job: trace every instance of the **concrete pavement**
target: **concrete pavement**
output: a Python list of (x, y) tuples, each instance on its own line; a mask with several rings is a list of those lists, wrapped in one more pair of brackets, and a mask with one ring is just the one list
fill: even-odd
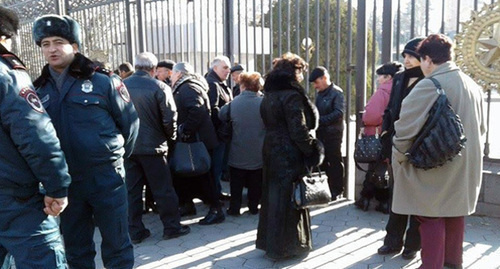
[[(162, 240), (162, 226), (157, 214), (149, 213), (144, 216), (145, 225), (151, 230), (152, 236), (141, 243), (134, 246), (136, 269), (165, 268), (331, 268), (357, 268), (361, 269), (378, 268), (417, 268), (420, 264), (420, 255), (411, 261), (403, 260), (399, 254), (384, 256), (376, 254), (377, 249), (382, 245), (388, 216), (373, 210), (374, 204), (368, 213), (357, 209), (351, 201), (341, 200), (327, 207), (311, 210), (312, 219), (313, 249), (308, 256), (285, 261), (274, 262), (264, 257), (264, 252), (255, 248), (256, 232), (258, 217), (246, 212), (238, 217), (227, 216), (226, 221), (220, 224), (208, 226), (201, 226), (196, 223), (206, 214), (208, 208), (200, 202), (196, 205), (198, 213), (196, 216), (183, 218), (182, 223), (191, 227), (191, 233), (178, 239)], [(500, 219), (486, 217), (472, 216), (466, 218), (466, 230), (464, 246), (464, 268), (500, 268)], [(104, 268), (99, 256), (97, 260), (98, 268)], [(98, 232), (95, 240), (100, 241)]]

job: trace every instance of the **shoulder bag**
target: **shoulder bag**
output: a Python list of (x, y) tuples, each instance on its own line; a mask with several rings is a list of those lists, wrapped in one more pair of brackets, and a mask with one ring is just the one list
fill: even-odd
[(328, 178), (324, 172), (320, 171), (318, 166), (318, 172), (313, 173), (312, 168), (306, 167), (308, 173), (297, 182), (293, 182), (292, 201), (293, 205), (298, 209), (302, 209), (325, 206), (331, 201), (331, 195), (328, 183)]
[(369, 163), (378, 161), (381, 157), (381, 153), (382, 147), (380, 140), (378, 128), (376, 128), (376, 134), (368, 136), (364, 134), (364, 128), (361, 128), (357, 139), (355, 144), (354, 159), (357, 163)]
[(170, 166), (174, 174), (175, 174), (181, 177), (191, 177), (201, 175), (209, 172), (211, 165), (211, 158), (206, 147), (203, 142), (199, 141), (198, 135), (196, 135), (198, 141), (193, 142), (189, 143), (180, 141), (176, 143), (174, 149), (172, 158), (170, 160)]
[(444, 165), (447, 161), (451, 161), (465, 147), (466, 139), (460, 117), (456, 114), (448, 100), (445, 93), (440, 84), (435, 78), (428, 78), (433, 82), (437, 89), (438, 98), (430, 110), (426, 121), (422, 129), (417, 136), (411, 147), (405, 154), (411, 164), (417, 168), (427, 170)]

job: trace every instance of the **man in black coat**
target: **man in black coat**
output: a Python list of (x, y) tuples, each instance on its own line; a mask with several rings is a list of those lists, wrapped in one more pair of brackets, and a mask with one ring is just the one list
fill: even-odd
[(146, 229), (142, 221), (142, 198), (143, 186), (147, 182), (151, 189), (163, 226), (163, 239), (175, 238), (189, 233), (191, 229), (187, 226), (181, 226), (178, 205), (178, 198), (173, 186), (172, 179), (167, 161), (168, 145), (168, 140), (175, 140), (177, 115), (176, 106), (169, 86), (154, 78), (155, 69), (159, 60), (151, 53), (146, 52), (136, 55), (135, 64), (136, 73), (124, 80), (138, 114), (140, 121), (139, 133), (137, 142), (131, 156), (125, 161), (129, 209), (129, 232), (133, 243), (139, 243), (150, 236), (150, 231)]
[(341, 195), (344, 189), (344, 167), (342, 161), (341, 147), (343, 135), (344, 125), (343, 119), (345, 110), (344, 98), (342, 89), (330, 81), (330, 77), (328, 71), (323, 66), (317, 66), (311, 73), (309, 77), (309, 82), (312, 82), (314, 87), (318, 92), (315, 103), (320, 115), (319, 122), (319, 126), (317, 132), (318, 139), (324, 144), (325, 152), (325, 158), (322, 167), (326, 172), (332, 196), (332, 200), (336, 200), (337, 196)]

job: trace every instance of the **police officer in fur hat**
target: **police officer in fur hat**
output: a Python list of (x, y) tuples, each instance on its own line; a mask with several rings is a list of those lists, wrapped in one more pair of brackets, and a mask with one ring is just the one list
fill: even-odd
[(33, 25), (33, 40), (39, 45), (48, 64), (44, 67), (40, 76), (34, 83), (42, 104), (52, 119), (62, 145), (73, 181), (69, 188), (69, 206), (61, 216), (61, 230), (63, 234), (69, 268), (95, 268), (95, 252), (93, 240), (94, 229), (97, 224), (103, 240), (101, 247), (103, 263), (106, 268), (132, 268), (134, 263), (133, 248), (128, 234), (127, 219), (127, 190), (124, 181), (123, 159), (129, 156), (132, 151), (138, 132), (139, 123), (138, 116), (125, 86), (119, 77), (97, 68), (94, 63), (79, 52), (81, 41), (80, 25), (70, 16), (46, 15), (36, 19)]
[[(7, 251), (15, 258), (16, 268), (67, 268), (64, 250), (57, 222), (55, 218), (68, 206), (68, 187), (71, 181), (65, 159), (53, 125), (35, 92), (29, 76), (22, 61), (10, 51), (11, 37), (17, 33), (19, 22), (18, 17), (14, 11), (0, 6), (0, 126), (0, 177), (0, 255), (0, 265), (4, 268), (10, 268), (10, 257), (3, 263)], [(43, 192), (39, 189), (40, 182), (43, 186)]]

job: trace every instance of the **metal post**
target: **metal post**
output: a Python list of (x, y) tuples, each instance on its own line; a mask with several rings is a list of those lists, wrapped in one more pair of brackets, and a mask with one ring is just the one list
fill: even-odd
[(145, 5), (144, 0), (136, 0), (137, 10), (137, 22), (138, 36), (137, 34), (138, 42), (138, 48), (139, 52), (141, 52), (145, 51), (146, 46), (145, 25), (144, 26), (145, 18), (144, 13), (145, 9)]
[[(351, 174), (354, 175), (354, 170), (350, 165), (350, 161), (353, 157), (350, 151), (351, 146), (350, 145), (350, 120), (351, 100), (352, 72), (353, 72), (352, 59), (352, 0), (348, 0), (347, 29), (348, 27), (347, 42), (347, 70), (346, 93), (346, 109), (345, 113), (346, 129), (346, 149), (345, 168), (346, 190), (346, 195), (348, 199), (354, 199), (354, 180), (351, 180)], [(337, 0), (337, 14), (340, 15), (340, 0)], [(337, 58), (337, 64), (339, 67), (340, 58)], [(340, 37), (340, 31), (338, 31), (337, 36)], [(340, 25), (337, 27), (340, 28)]]
[(69, 6), (67, 2), (69, 0), (56, 0), (55, 2), (56, 13), (60, 15), (65, 15), (67, 14), (67, 10), (64, 8)]
[(383, 8), (382, 35), (382, 63), (390, 62), (394, 58), (392, 57), (393, 39), (393, 24), (392, 22), (393, 18), (392, 5), (392, 0), (384, 0)]
[(136, 48), (135, 40), (132, 37), (136, 35), (133, 32), (132, 21), (132, 17), (130, 5), (130, 0), (126, 0), (125, 2), (126, 14), (126, 30), (127, 28), (126, 34), (127, 42), (126, 40), (127, 48), (127, 61), (132, 62), (133, 62), (133, 58), (135, 54)]
[(230, 59), (231, 63), (234, 63), (235, 61), (233, 53), (234, 35), (233, 36), (234, 28), (234, 10), (233, 1), (225, 1), (225, 12), (225, 23), (224, 21), (225, 27), (225, 48), (224, 55), (227, 55)]

